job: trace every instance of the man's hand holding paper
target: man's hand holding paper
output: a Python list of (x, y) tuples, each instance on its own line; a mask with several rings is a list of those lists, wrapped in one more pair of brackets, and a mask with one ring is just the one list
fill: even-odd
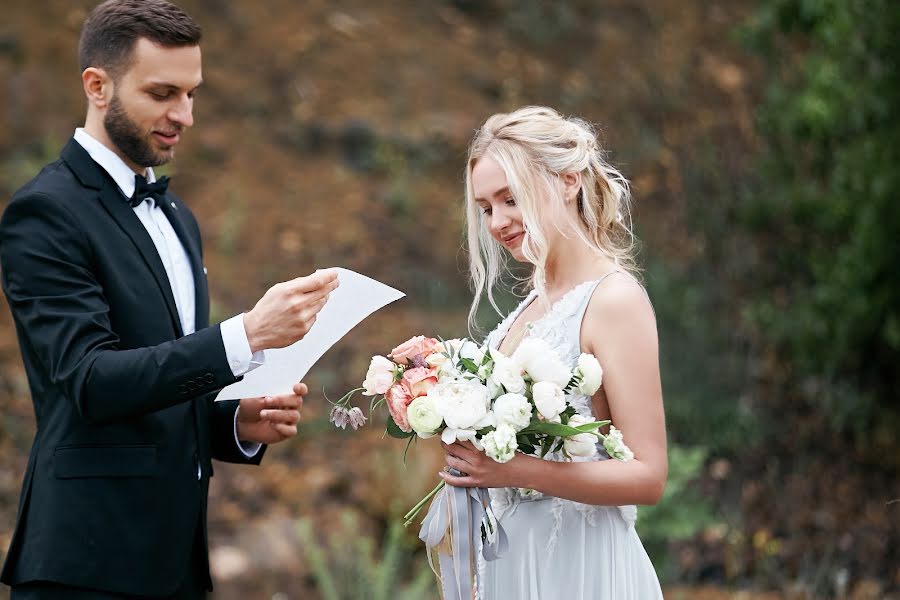
[(252, 353), (261, 350), (282, 348), (291, 345), (304, 337), (312, 327), (320, 310), (325, 306), (330, 293), (339, 286), (337, 270), (333, 269), (318, 270), (313, 274), (274, 285), (266, 292), (253, 309), (244, 316), (244, 325)]
[(226, 387), (219, 394), (217, 400), (243, 398), (248, 399), (289, 394), (321, 356), (357, 324), (373, 312), (405, 295), (397, 290), (375, 280), (343, 268), (331, 268), (273, 286), (244, 317), (245, 328), (253, 353), (265, 348), (265, 359), (262, 365), (244, 375), (242, 380)]

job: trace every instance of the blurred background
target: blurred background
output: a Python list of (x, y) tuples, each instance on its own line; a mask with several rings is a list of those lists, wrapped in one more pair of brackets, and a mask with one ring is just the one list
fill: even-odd
[[(382, 438), (384, 416), (356, 434), (332, 429), (323, 392), (335, 399), (361, 382), (370, 359), (418, 332), (448, 338), (463, 335), (470, 300), (462, 241), (462, 181), (467, 141), (488, 115), (528, 104), (546, 104), (597, 123), (611, 160), (632, 180), (643, 275), (658, 316), (670, 452), (670, 477), (663, 502), (641, 510), (637, 528), (665, 584), (667, 598), (900, 598), (900, 376), (900, 197), (900, 4), (892, 0), (434, 0), (421, 2), (344, 0), (183, 0), (179, 3), (204, 27), (204, 85), (195, 104), (196, 123), (167, 172), (202, 224), (215, 321), (249, 309), (270, 285), (325, 266), (345, 266), (395, 286), (409, 295), (360, 324), (313, 368), (300, 437), (270, 449), (261, 468), (217, 467), (209, 501), (215, 600), (246, 598), (436, 598), (436, 588), (415, 530), (400, 527), (400, 516), (434, 485), (441, 462), (435, 443), (419, 443), (403, 466), (403, 442)], [(58, 151), (85, 117), (76, 52), (79, 28), (94, 0), (6, 0), (0, 25), (0, 207)], [(2, 306), (0, 326), (0, 554), (8, 547), (35, 421), (9, 311)], [(484, 311), (481, 324), (489, 330), (500, 318)]]

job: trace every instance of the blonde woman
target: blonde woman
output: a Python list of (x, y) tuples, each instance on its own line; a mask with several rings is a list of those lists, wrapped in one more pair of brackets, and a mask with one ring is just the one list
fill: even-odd
[(659, 501), (667, 478), (666, 438), (654, 313), (643, 288), (634, 277), (627, 180), (606, 162), (591, 126), (578, 119), (566, 118), (550, 108), (528, 107), (511, 113), (494, 115), (478, 130), (470, 149), (466, 175), (466, 202), (470, 267), (475, 295), (469, 318), (472, 323), (483, 294), (496, 309), (493, 293), (506, 254), (533, 267), (528, 297), (486, 338), (489, 344), (509, 357), (525, 337), (542, 337), (572, 366), (581, 352), (593, 353), (604, 368), (603, 385), (593, 397), (571, 395), (568, 399), (584, 417), (613, 420), (635, 455), (628, 463), (608, 459), (600, 446), (596, 456), (568, 461), (559, 453), (542, 458), (519, 453), (508, 463), (495, 462), (466, 442), (444, 445), (447, 464), (465, 475), (440, 474), (449, 485), (491, 488), (492, 506), (509, 537), (509, 552), (496, 561), (478, 563), (478, 597), (486, 599), (549, 600), (558, 598), (619, 600), (663, 598), (655, 572), (634, 528), (637, 504), (653, 505)]

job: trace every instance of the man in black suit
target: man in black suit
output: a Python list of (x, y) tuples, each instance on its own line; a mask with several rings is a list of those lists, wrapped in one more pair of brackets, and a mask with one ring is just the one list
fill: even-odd
[(265, 446), (295, 436), (306, 386), (299, 382), (289, 395), (215, 403), (215, 393), (264, 360), (264, 349), (284, 347), (305, 336), (337, 282), (334, 271), (322, 271), (271, 287), (251, 311), (210, 327), (208, 293), (198, 225), (187, 206), (155, 178), (152, 168), (170, 161), (183, 132), (192, 125), (192, 100), (201, 81), (200, 30), (187, 14), (164, 0), (110, 0), (95, 8), (84, 23), (80, 45), (83, 87), (88, 101), (87, 119), (57, 159), (14, 195), (0, 221), (0, 259), (3, 287), (12, 312), (35, 408), (37, 429), (23, 485), (17, 524), (0, 580), (12, 586), (12, 598), (202, 598), (211, 587), (207, 557), (206, 504), (213, 459), (258, 465)]

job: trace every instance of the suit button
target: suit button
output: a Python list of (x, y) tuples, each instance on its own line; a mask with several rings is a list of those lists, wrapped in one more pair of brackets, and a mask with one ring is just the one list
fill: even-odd
[(182, 395), (186, 394), (188, 390), (186, 386), (184, 384), (180, 384), (178, 387), (178, 393)]
[(204, 378), (205, 382), (209, 384), (213, 384), (215, 380), (213, 374), (209, 373), (207, 373)]
[(191, 391), (195, 390), (196, 389), (196, 385), (193, 380), (192, 380), (187, 383), (187, 389)]

